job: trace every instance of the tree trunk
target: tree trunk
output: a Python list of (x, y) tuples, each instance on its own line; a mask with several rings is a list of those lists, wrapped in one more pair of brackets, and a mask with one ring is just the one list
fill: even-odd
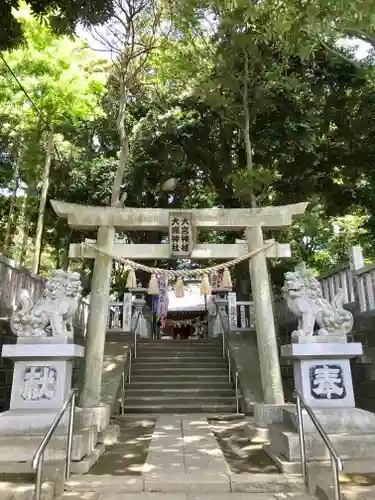
[(19, 230), (17, 234), (15, 239), (16, 247), (16, 256), (15, 260), (17, 265), (23, 265), (24, 263), (28, 241), (30, 221), (30, 210), (28, 210), (29, 201), (31, 192), (31, 188), (29, 184), (26, 188), (25, 194), (22, 201), (21, 209), (18, 221)]
[[(244, 119), (243, 131), (246, 154), (246, 165), (248, 172), (252, 172), (253, 168), (253, 159), (252, 146), (250, 136), (250, 126), (249, 97), (248, 87), (249, 73), (249, 68), (248, 55), (246, 51), (244, 51), (245, 60), (244, 75), (243, 107)], [(257, 200), (252, 187), (251, 187), (250, 192), (250, 199), (252, 208), (257, 208)]]
[(120, 142), (120, 151), (118, 165), (112, 188), (111, 201), (111, 206), (115, 206), (119, 204), (120, 200), (121, 184), (122, 184), (125, 171), (129, 156), (129, 139), (125, 129), (126, 94), (124, 75), (121, 75), (120, 80), (120, 98), (118, 115), (117, 120), (117, 126)]
[(3, 248), (3, 252), (6, 256), (11, 242), (11, 234), (14, 221), (16, 198), (18, 186), (18, 182), (19, 168), (18, 161), (19, 159), (17, 154), (16, 166), (15, 164), (12, 182), (12, 192), (10, 200), (10, 204), (9, 209), (7, 225), (5, 233)]
[(35, 245), (35, 249), (32, 269), (34, 274), (38, 274), (40, 265), (41, 252), (42, 238), (44, 226), (44, 217), (49, 185), (50, 169), (53, 147), (53, 126), (51, 125), (49, 130), (45, 162), (43, 176), (43, 180), (42, 191), (40, 199), (37, 225), (36, 232)]

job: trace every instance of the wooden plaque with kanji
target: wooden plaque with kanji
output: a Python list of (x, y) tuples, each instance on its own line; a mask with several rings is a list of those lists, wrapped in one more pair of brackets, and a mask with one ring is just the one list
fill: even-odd
[(194, 246), (195, 234), (194, 223), (192, 213), (184, 213), (178, 212), (169, 214), (169, 231), (170, 255), (175, 257), (188, 258), (192, 253)]

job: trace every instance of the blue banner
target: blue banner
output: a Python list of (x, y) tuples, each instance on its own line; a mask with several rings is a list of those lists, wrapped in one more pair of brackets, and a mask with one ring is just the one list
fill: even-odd
[(159, 297), (157, 296), (152, 296), (152, 312), (157, 315), (158, 313)]

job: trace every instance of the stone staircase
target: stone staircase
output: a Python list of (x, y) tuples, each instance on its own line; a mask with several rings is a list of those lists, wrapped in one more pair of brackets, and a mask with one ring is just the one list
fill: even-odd
[(145, 340), (139, 342), (137, 348), (137, 358), (133, 360), (131, 383), (127, 384), (125, 398), (125, 412), (134, 414), (141, 413), (208, 413), (231, 414), (236, 412), (236, 403), (235, 392), (228, 380), (228, 366), (222, 356), (221, 345), (220, 341), (198, 340)]

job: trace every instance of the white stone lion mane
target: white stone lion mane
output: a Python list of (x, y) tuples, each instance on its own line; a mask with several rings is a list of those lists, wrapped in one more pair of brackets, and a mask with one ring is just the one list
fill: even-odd
[(51, 274), (51, 278), (46, 282), (42, 297), (34, 306), (27, 290), (22, 290), (20, 296), (20, 304), (10, 320), (10, 326), (13, 332), (19, 337), (66, 337), (73, 338), (74, 332), (72, 321), (78, 307), (82, 289), (80, 277), (79, 273), (70, 273), (60, 270), (54, 270)]
[[(343, 291), (339, 289), (339, 292), (330, 303), (323, 298), (321, 288), (311, 269), (307, 269), (304, 263), (295, 267), (295, 272), (289, 272), (285, 274), (285, 281), (282, 290), (283, 295), (291, 312), (298, 317), (298, 329), (292, 333), (292, 338), (299, 337), (313, 336), (314, 334), (320, 336), (345, 336), (352, 330), (354, 321), (352, 313), (343, 307), (344, 299)], [(315, 333), (315, 325), (319, 327)]]

